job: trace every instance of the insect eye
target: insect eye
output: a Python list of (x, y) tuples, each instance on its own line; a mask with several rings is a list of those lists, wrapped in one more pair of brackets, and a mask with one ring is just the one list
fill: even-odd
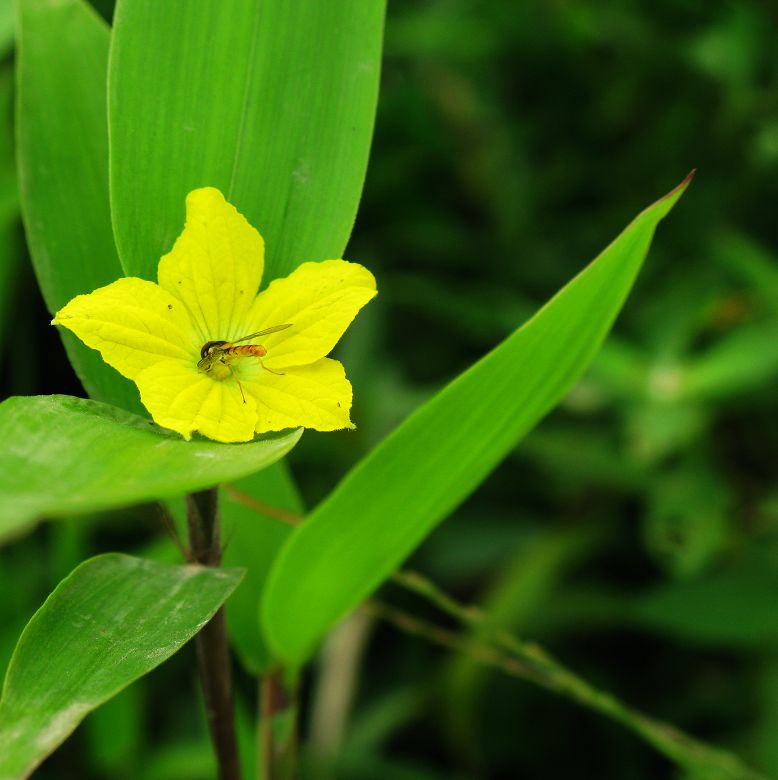
[(221, 346), (228, 342), (222, 341), (207, 341), (201, 349), (201, 358), (203, 359), (207, 357), (214, 348)]

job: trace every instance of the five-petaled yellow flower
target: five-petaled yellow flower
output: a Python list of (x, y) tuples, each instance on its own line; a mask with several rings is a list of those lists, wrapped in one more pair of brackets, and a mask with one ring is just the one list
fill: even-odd
[[(135, 277), (122, 278), (89, 294), (77, 296), (56, 314), (53, 322), (74, 332), (86, 345), (99, 351), (106, 362), (138, 385), (142, 402), (159, 425), (176, 431), (188, 439), (194, 431), (221, 442), (249, 441), (258, 433), (297, 427), (330, 430), (353, 427), (350, 420), (352, 390), (341, 363), (326, 357), (358, 312), (376, 293), (375, 277), (363, 266), (338, 259), (304, 263), (286, 278), (276, 280), (257, 296), (263, 270), (265, 245), (261, 236), (214, 187), (192, 191), (186, 198), (186, 226), (170, 252), (159, 260), (158, 284)], [(268, 330), (272, 332), (246, 340), (247, 336)]]

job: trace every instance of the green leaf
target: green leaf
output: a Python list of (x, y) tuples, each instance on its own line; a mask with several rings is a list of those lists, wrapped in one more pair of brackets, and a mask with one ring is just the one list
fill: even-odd
[[(230, 636), (245, 668), (255, 676), (264, 672), (272, 659), (260, 630), (259, 609), (260, 598), (275, 556), (292, 530), (293, 516), (302, 515), (302, 503), (288, 470), (283, 462), (224, 487), (221, 493), (220, 509), (225, 540), (224, 565), (245, 568), (246, 576), (229, 603), (226, 614)], [(265, 514), (272, 509), (276, 514), (275, 518)]]
[(4, 443), (0, 455), (0, 539), (42, 517), (57, 517), (109, 508), (178, 495), (242, 477), (266, 467), (283, 457), (300, 439), (301, 429), (270, 435), (246, 444), (222, 444), (203, 439), (188, 442), (144, 419), (100, 403), (66, 396), (13, 397), (0, 404), (0, 440)]
[[(87, 293), (123, 275), (114, 246), (109, 207), (106, 102), (106, 81), (109, 35), (106, 25), (83, 0), (25, 0), (17, 3), (19, 9), (18, 96), (17, 112), (19, 181), (23, 215), (34, 268), (49, 311), (54, 313), (77, 294)], [(102, 361), (101, 356), (69, 334), (62, 334), (71, 362), (90, 396), (143, 414), (136, 386)]]
[(14, 42), (15, 28), (14, 9), (15, 3), (11, 0), (3, 0), (0, 3), (0, 58), (5, 58), (12, 51)]
[(26, 778), (45, 757), (55, 750), (72, 732), (88, 713), (170, 657), (204, 626), (237, 585), (243, 573), (235, 570), (166, 565), (118, 554), (105, 554), (86, 561), (61, 582), (28, 624), (19, 641), (7, 673), (0, 706), (0, 779), (7, 780)]
[(778, 370), (778, 324), (773, 321), (756, 325), (742, 326), (723, 338), (690, 364), (681, 376), (681, 390), (687, 398), (720, 401), (747, 393), (773, 382)]
[(731, 649), (778, 648), (778, 623), (775, 606), (775, 595), (778, 590), (778, 570), (768, 551), (765, 555), (752, 554), (731, 566), (701, 576), (691, 581), (669, 583), (651, 590), (630, 601), (622, 618), (644, 629), (672, 637), (684, 643), (708, 647), (722, 647)]
[[(15, 165), (15, 141), (12, 125), (4, 121), (0, 126), (0, 345), (6, 340), (12, 317), (18, 304), (18, 293), (20, 277), (20, 266), (25, 254), (19, 223), (19, 206)], [(7, 118), (13, 105), (14, 92), (13, 71), (6, 67), (0, 70), (0, 117)], [(2, 31), (2, 12), (0, 12), (0, 34)]]
[(89, 747), (90, 765), (104, 777), (137, 776), (139, 767), (144, 763), (142, 758), (146, 753), (146, 730), (144, 720), (145, 690), (141, 681), (128, 687), (94, 712), (87, 718), (84, 724), (85, 737)]
[(567, 393), (593, 359), (626, 298), (649, 247), (656, 225), (670, 210), (688, 185), (689, 177), (678, 188), (640, 214), (602, 254), (543, 307), (531, 320), (419, 409), (351, 471), (285, 544), (274, 565), (263, 598), (263, 616), (269, 641), (280, 659), (294, 666), (308, 658), (323, 633), (382, 582), (443, 518), (468, 496), (516, 444)]
[(340, 0), (330, 3), (293, 3), (286, 0), (233, 0), (227, 13), (221, 0), (147, 2), (143, 0), (119, 0), (116, 9), (110, 71), (111, 193), (116, 241), (127, 274), (154, 279), (159, 256), (170, 249), (184, 222), (184, 196), (192, 189), (207, 185), (218, 187), (266, 238), (266, 281), (289, 273), (300, 262), (340, 256), (351, 231), (363, 184), (376, 105), (385, 0)]

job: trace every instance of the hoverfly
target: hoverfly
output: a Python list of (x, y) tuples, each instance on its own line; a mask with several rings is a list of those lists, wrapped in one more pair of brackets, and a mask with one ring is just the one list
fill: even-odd
[[(201, 358), (196, 367), (205, 373), (212, 373), (219, 379), (224, 379), (230, 374), (234, 375), (232, 364), (241, 358), (253, 356), (261, 360), (267, 353), (266, 348), (260, 344), (240, 344), (247, 341), (284, 330), (291, 327), (291, 323), (271, 327), (242, 337), (231, 342), (218, 340), (206, 342), (201, 349)], [(244, 403), (245, 399), (242, 386), (236, 376)], [(261, 366), (272, 373), (277, 373), (266, 367)]]

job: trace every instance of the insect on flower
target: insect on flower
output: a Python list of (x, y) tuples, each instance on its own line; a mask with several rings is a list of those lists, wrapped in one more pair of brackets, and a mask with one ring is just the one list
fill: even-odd
[[(198, 369), (206, 374), (210, 373), (220, 379), (234, 374), (232, 365), (241, 358), (254, 356), (258, 359), (262, 368), (277, 375), (284, 375), (280, 372), (274, 371), (263, 364), (261, 359), (267, 354), (267, 349), (259, 344), (242, 345), (236, 346), (237, 344), (284, 330), (291, 327), (291, 323), (271, 327), (231, 341), (209, 341), (204, 344), (200, 351), (201, 358), (197, 365)], [(242, 398), (245, 404), (245, 396), (241, 383), (236, 377), (237, 384), (241, 391)]]
[(376, 280), (364, 266), (337, 258), (300, 264), (288, 277), (276, 278), (260, 291), (264, 267), (264, 241), (256, 229), (212, 186), (191, 191), (186, 199), (186, 224), (171, 249), (158, 261), (157, 282), (129, 276), (69, 301), (55, 316), (53, 323), (74, 332), (86, 345), (99, 351), (106, 363), (137, 384), (141, 400), (155, 422), (189, 439), (194, 432), (222, 442), (250, 441), (255, 434), (300, 427), (326, 431), (351, 428), (352, 389), (341, 363), (327, 356), (362, 307), (376, 295)]

